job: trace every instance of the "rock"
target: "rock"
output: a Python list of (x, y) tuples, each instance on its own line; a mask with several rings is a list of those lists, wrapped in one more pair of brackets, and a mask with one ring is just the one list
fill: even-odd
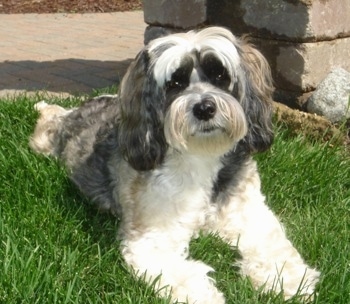
[(313, 113), (324, 116), (332, 122), (341, 122), (350, 117), (350, 73), (340, 67), (331, 71), (325, 79), (320, 83), (315, 91), (307, 101), (307, 112)]

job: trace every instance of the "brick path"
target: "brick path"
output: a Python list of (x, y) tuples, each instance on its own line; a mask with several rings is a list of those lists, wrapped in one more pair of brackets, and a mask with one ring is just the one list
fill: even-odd
[(110, 86), (117, 83), (125, 72), (128, 65), (142, 47), (145, 27), (142, 10), (133, 12), (124, 12), (100, 14), (30, 14), (0, 15), (0, 96), (11, 95), (20, 91), (34, 91), (43, 90), (55, 93), (66, 93), (70, 94), (89, 93), (94, 89)]

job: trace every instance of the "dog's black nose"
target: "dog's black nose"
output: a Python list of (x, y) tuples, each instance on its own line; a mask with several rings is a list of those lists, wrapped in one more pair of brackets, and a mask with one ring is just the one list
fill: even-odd
[(200, 120), (208, 121), (214, 117), (216, 112), (216, 106), (214, 102), (210, 100), (204, 100), (199, 103), (195, 104), (193, 108), (193, 115)]

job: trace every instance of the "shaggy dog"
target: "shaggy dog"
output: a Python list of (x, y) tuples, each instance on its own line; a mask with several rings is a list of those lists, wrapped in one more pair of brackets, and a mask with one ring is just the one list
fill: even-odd
[(272, 88), (270, 72), (266, 61), (259, 52), (243, 40), (237, 39), (227, 29), (210, 27), (203, 30), (171, 35), (154, 40), (140, 52), (122, 80), (118, 96), (101, 96), (87, 102), (78, 108), (68, 110), (42, 102), (36, 105), (41, 114), (29, 145), (36, 151), (55, 156), (64, 162), (74, 183), (103, 210), (109, 211), (121, 217), (119, 236), (121, 240), (121, 252), (125, 260), (137, 274), (150, 281), (159, 276), (157, 286), (164, 295), (170, 294), (174, 301), (205, 304), (224, 303), (224, 297), (207, 273), (213, 271), (211, 267), (188, 256), (189, 241), (201, 231), (217, 234), (230, 245), (237, 246), (242, 257), (237, 263), (242, 274), (249, 277), (253, 285), (264, 290), (284, 291), (285, 299), (299, 293), (307, 299), (312, 295), (320, 273), (307, 265), (286, 237), (283, 227), (265, 203), (260, 190), (260, 178), (252, 154), (268, 149), (273, 141), (270, 104)]

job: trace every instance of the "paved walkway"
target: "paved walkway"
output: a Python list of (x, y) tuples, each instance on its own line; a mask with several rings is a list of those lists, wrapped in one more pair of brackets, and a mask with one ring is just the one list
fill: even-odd
[(0, 96), (11, 95), (23, 91), (34, 91), (43, 90), (59, 94), (63, 93), (74, 94), (89, 93), (94, 89), (103, 88), (117, 83), (124, 74), (128, 65), (143, 46), (143, 38), (145, 27), (142, 11), (90, 14), (29, 14), (0, 15)]

